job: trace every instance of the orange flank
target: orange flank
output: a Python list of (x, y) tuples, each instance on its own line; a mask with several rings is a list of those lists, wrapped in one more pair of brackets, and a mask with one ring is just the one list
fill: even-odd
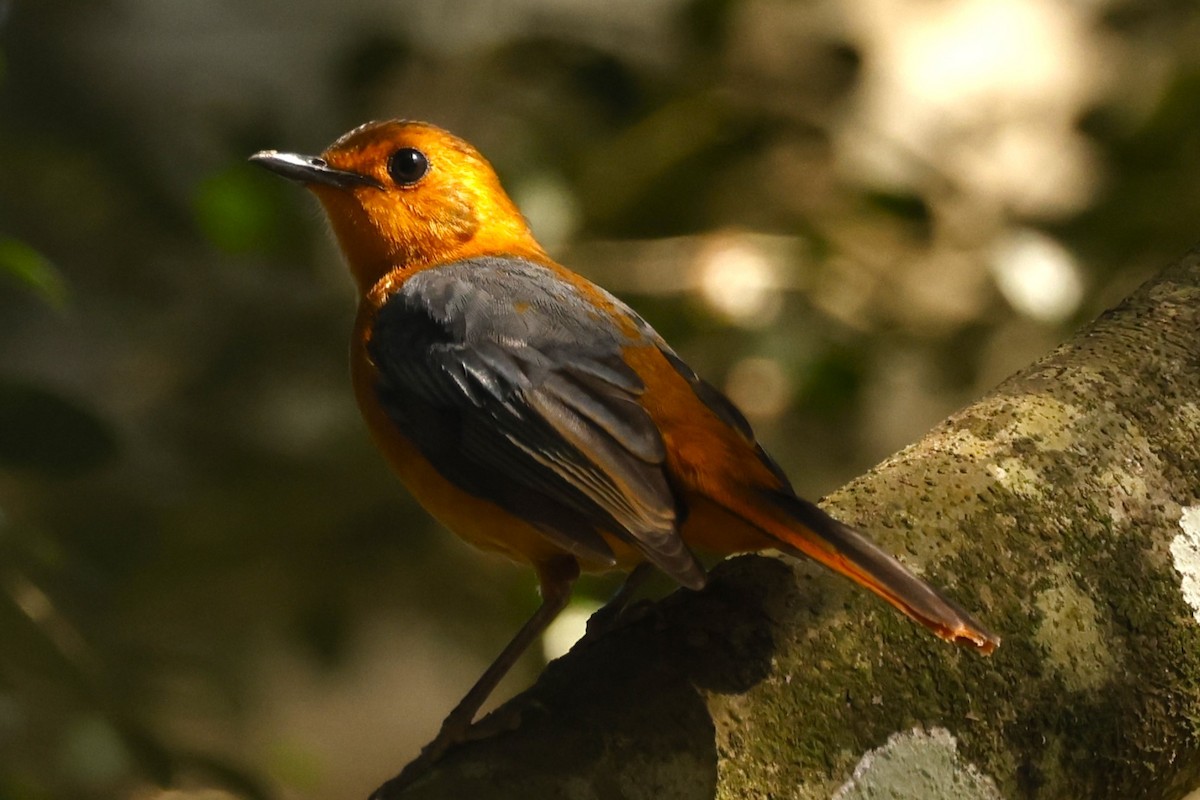
[(786, 477), (757, 441), (747, 421), (721, 393), (697, 376), (644, 320), (613, 295), (552, 260), (534, 238), (488, 163), (471, 145), (432, 125), (391, 120), (363, 125), (340, 138), (318, 157), (264, 150), (252, 160), (311, 189), (323, 205), (361, 296), (351, 351), (355, 394), (372, 435), (403, 483), (436, 519), (470, 543), (531, 565), (539, 577), (544, 603), (447, 719), (437, 737), (399, 779), (411, 780), (467, 735), (478, 708), (512, 664), (563, 608), (581, 570), (658, 568), (688, 588), (701, 589), (707, 577), (694, 549), (721, 555), (772, 548), (811, 558), (868, 589), (941, 637), (990, 653), (1000, 641), (962, 609), (860, 534), (794, 494)]

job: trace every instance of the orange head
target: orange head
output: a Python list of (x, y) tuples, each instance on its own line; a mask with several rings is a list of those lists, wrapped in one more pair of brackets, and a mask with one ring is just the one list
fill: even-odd
[(484, 254), (545, 257), (519, 211), (504, 191), (492, 167), (470, 144), (439, 128), (422, 122), (391, 121), (366, 123), (342, 136), (318, 157), (264, 150), (250, 159), (288, 178), (304, 183), (321, 201), (360, 290), (366, 293), (379, 279), (396, 268), (417, 268)]

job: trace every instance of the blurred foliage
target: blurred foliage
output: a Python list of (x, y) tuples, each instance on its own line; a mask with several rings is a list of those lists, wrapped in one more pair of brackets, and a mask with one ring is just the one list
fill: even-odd
[(13, 469), (36, 471), (52, 477), (62, 478), (76, 476), (100, 466), (116, 456), (116, 443), (114, 435), (104, 423), (88, 410), (72, 401), (45, 389), (0, 381), (0, 464)]
[(197, 224), (207, 239), (213, 244), (230, 253), (242, 253), (254, 251), (268, 252), (279, 249), (283, 225), (279, 214), (281, 206), (277, 190), (278, 182), (263, 181), (263, 176), (251, 174), (239, 164), (205, 178), (198, 188), (194, 202), (194, 211)]
[(1200, 210), (1193, 180), (1200, 171), (1200, 128), (1197, 124), (1196, 108), (1200, 108), (1200, 64), (1188, 64), (1172, 77), (1154, 111), (1137, 125), (1124, 118), (1120, 108), (1100, 107), (1091, 110), (1079, 122), (1084, 131), (1106, 148), (1111, 170), (1111, 185), (1098, 203), (1065, 226), (1065, 233), (1104, 270), (1117, 270), (1133, 258), (1144, 258), (1147, 250), (1160, 251), (1166, 243), (1174, 243), (1181, 249), (1198, 242), (1195, 212)]
[(0, 272), (28, 288), (52, 305), (60, 307), (66, 302), (66, 287), (60, 272), (46, 259), (34, 249), (21, 241), (9, 238), (0, 239)]
[[(566, 6), (532, 0), (508, 6), (459, 0), (438, 4), (256, 0), (235, 6), (136, 0), (0, 0), (0, 477), (0, 799), (157, 797), (155, 786), (220, 787), (236, 796), (359, 797), (396, 769), (536, 602), (527, 573), (466, 550), (437, 529), (399, 488), (367, 441), (346, 385), (345, 344), (354, 298), (311, 198), (244, 164), (261, 147), (313, 151), (365, 119), (403, 115), (438, 122), (478, 144), (562, 259), (627, 296), (703, 374), (736, 394), (738, 373), (774, 377), (778, 402), (754, 422), (803, 493), (816, 496), (871, 464), (1045, 349), (1196, 240), (1200, 215), (1200, 71), (1197, 16), (1191, 2), (1107, 2), (1080, 26), (1082, 40), (1120, 65), (1073, 100), (1067, 140), (1089, 156), (1085, 200), (1042, 211), (985, 192), (957, 162), (1002, 136), (1004, 103), (991, 102), (923, 151), (878, 130), (870, 100), (899, 91), (858, 4), (712, 0)], [(1081, 305), (1057, 324), (1024, 317), (994, 286), (993, 244), (1018, 227), (1052, 234), (1080, 261), (1086, 292)], [(728, 239), (749, 248), (773, 270), (740, 319), (707, 284), (714, 248)], [(861, 141), (894, 168), (871, 173), (852, 156)], [(601, 597), (612, 581), (587, 579), (583, 590)], [(776, 237), (782, 257), (746, 232)], [(738, 371), (753, 356), (777, 370)]]

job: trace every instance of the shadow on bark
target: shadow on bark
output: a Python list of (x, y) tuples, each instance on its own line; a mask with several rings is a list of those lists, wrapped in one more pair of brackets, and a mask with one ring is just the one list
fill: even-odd
[(549, 665), (535, 686), (493, 713), (501, 719), (516, 713), (514, 729), (451, 750), (433, 773), (400, 793), (381, 786), (379, 799), (433, 797), (546, 798), (564, 796), (564, 787), (576, 786), (585, 792), (580, 797), (608, 798), (669, 797), (710, 800), (716, 792), (718, 752), (706, 692), (737, 695), (769, 676), (776, 646), (770, 600), (788, 594), (793, 581), (791, 570), (778, 560), (749, 556), (719, 564), (703, 592), (678, 591), (658, 603), (640, 602), (608, 633), (582, 641), (567, 655)]

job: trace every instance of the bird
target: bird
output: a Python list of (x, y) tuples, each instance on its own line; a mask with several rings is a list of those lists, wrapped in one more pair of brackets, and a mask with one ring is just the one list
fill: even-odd
[(629, 571), (628, 587), (656, 568), (687, 589), (702, 590), (708, 575), (697, 553), (720, 556), (771, 549), (812, 559), (869, 590), (940, 637), (990, 654), (1001, 641), (965, 611), (860, 533), (797, 495), (785, 473), (760, 444), (745, 417), (724, 394), (702, 378), (624, 301), (554, 260), (540, 245), (488, 161), (468, 142), (430, 123), (392, 119), (364, 124), (342, 135), (318, 156), (264, 149), (249, 160), (308, 188), (321, 203), (359, 293), (351, 346), (351, 374), (357, 401), (372, 437), (404, 485), (434, 519), (471, 544), (531, 566), (539, 582), (542, 603), (453, 711), (413, 764), (425, 769), (468, 735), (477, 711), (510, 667), (565, 607), (580, 571)]

